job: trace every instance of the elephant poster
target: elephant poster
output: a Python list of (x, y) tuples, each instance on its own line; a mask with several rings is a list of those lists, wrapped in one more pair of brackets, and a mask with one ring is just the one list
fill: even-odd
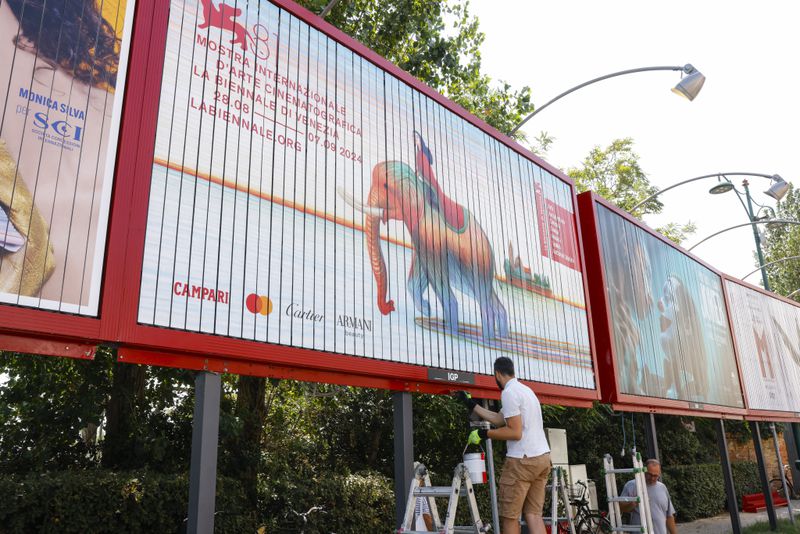
[(613, 340), (618, 367), (617, 378), (621, 393), (740, 408), (744, 406), (720, 276), (681, 252), (603, 206), (598, 205), (599, 229), (613, 332)]
[(319, 351), (487, 374), (499, 354), (515, 357), (521, 378), (585, 389), (595, 389), (572, 186), (417, 89), (271, 3), (234, 6), (218, 0), (172, 0), (152, 177), (139, 310), (139, 323), (313, 349)]
[(22, 0), (0, 1), (0, 194), (0, 302), (90, 316), (98, 314), (110, 203), (125, 82), (133, 0), (87, 0), (83, 2), (34, 2)]
[(742, 375), (749, 409), (789, 412), (795, 414), (800, 413), (800, 393), (797, 386), (800, 382), (800, 308), (727, 279), (725, 285), (731, 305), (731, 315), (733, 330), (742, 368)]

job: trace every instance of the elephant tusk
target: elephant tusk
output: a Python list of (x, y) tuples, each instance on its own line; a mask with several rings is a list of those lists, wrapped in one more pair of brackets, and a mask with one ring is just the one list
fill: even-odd
[(359, 202), (342, 187), (337, 187), (337, 192), (345, 202), (356, 210), (366, 215), (375, 217), (381, 219), (384, 217), (384, 209), (370, 206), (365, 206)]

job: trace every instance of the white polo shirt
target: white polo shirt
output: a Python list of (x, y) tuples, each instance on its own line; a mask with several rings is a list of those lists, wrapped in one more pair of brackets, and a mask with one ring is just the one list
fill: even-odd
[(513, 458), (534, 457), (551, 452), (544, 433), (541, 405), (535, 394), (529, 387), (521, 384), (515, 377), (507, 382), (501, 393), (502, 408), (501, 412), (505, 419), (516, 416), (521, 416), (522, 422), (522, 438), (518, 440), (507, 440), (507, 456)]

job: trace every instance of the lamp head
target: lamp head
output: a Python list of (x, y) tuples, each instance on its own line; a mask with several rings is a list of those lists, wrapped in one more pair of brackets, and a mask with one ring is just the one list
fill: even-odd
[(718, 181), (720, 182), (709, 189), (709, 193), (714, 195), (726, 193), (734, 189), (734, 185), (726, 178), (725, 179), (719, 178)]
[(783, 178), (776, 174), (770, 178), (774, 181), (773, 182), (769, 189), (766, 191), (764, 193), (777, 201), (781, 200), (789, 190), (789, 185)]
[(686, 98), (690, 101), (693, 101), (702, 88), (705, 81), (705, 76), (696, 69), (690, 64), (684, 66), (683, 72), (686, 74), (671, 91)]

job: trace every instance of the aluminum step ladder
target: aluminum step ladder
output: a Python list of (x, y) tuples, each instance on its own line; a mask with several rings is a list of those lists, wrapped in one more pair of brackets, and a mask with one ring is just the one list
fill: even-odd
[[(645, 470), (640, 453), (634, 450), (632, 454), (632, 468), (615, 468), (611, 454), (604, 455), (604, 465), (603, 474), (605, 478), (607, 497), (609, 509), (609, 520), (612, 526), (612, 530), (616, 532), (634, 532), (644, 534), (654, 533), (646, 482), (644, 476)], [(619, 497), (616, 479), (616, 474), (634, 475), (637, 497)], [(623, 525), (619, 504), (620, 502), (629, 503), (637, 503), (639, 518), (644, 522), (639, 525)]]
[[(576, 534), (568, 491), (566, 473), (564, 468), (559, 466), (554, 466), (551, 471), (552, 483), (546, 487), (550, 489), (551, 502), (551, 515), (543, 518), (545, 524), (550, 526), (552, 534), (559, 532), (559, 525), (568, 524), (570, 534)], [(558, 516), (560, 499), (565, 515)]]
[[(491, 531), (491, 524), (484, 525), (480, 517), (472, 483), (468, 471), (462, 462), (456, 466), (451, 486), (431, 486), (430, 478), (426, 467), (422, 464), (417, 464), (412, 481), (402, 524), (397, 530), (397, 534), (424, 534), (428, 531), (415, 531), (415, 507), (417, 498), (425, 498), (430, 509), (434, 532), (442, 534), (482, 534)], [(466, 497), (473, 523), (467, 526), (455, 526), (458, 502), (461, 497)], [(437, 498), (448, 499), (447, 513), (443, 524), (441, 521), (435, 501)]]

